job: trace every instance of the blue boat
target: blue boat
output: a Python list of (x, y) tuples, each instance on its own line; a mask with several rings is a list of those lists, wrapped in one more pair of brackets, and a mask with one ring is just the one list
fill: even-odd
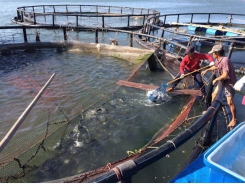
[(241, 122), (238, 126), (228, 133), (208, 149), (196, 159), (174, 178), (169, 182), (174, 183), (222, 183), (245, 183), (245, 169), (244, 171), (245, 166), (244, 162), (245, 154), (245, 122)]

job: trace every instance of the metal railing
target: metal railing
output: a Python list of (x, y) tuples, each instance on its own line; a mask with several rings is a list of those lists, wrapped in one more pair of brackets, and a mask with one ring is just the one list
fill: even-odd
[[(93, 24), (97, 24), (93, 28), (99, 27), (106, 28), (104, 27), (114, 28), (118, 27), (123, 28), (133, 29), (138, 28), (144, 24), (146, 19), (152, 16), (160, 15), (160, 12), (155, 10), (139, 8), (120, 7), (114, 6), (88, 5), (40, 5), (36, 6), (26, 6), (17, 8), (17, 17), (14, 18), (15, 22), (21, 24), (25, 23), (31, 25), (51, 25), (53, 26), (58, 25), (81, 26), (86, 27), (91, 27), (91, 23), (94, 20)], [(90, 23), (90, 26), (87, 26), (86, 23)], [(121, 18), (123, 21), (119, 22)], [(141, 19), (140, 23), (137, 22)], [(92, 20), (92, 18), (96, 18)]]

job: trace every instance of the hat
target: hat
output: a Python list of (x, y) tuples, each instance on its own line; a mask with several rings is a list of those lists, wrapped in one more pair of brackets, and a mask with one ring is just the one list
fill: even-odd
[(222, 45), (214, 45), (211, 51), (207, 52), (210, 54), (214, 52), (217, 52), (223, 50), (223, 49)]
[(184, 54), (186, 55), (187, 54), (194, 52), (194, 50), (195, 50), (193, 46), (188, 46)]

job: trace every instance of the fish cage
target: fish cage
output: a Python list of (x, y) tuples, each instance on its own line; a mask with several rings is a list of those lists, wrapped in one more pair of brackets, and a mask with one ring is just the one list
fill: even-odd
[[(197, 111), (193, 108), (200, 91), (185, 88), (171, 94), (176, 95), (187, 95), (188, 97), (180, 110), (180, 114), (169, 124), (161, 128), (146, 145), (137, 150), (127, 152), (127, 157), (122, 153), (116, 152), (103, 147), (103, 141), (109, 136), (113, 136), (112, 146), (124, 138), (117, 137), (117, 131), (108, 133), (104, 127), (111, 127), (118, 128), (120, 121), (125, 118), (134, 124), (137, 119), (127, 117), (131, 113), (114, 91), (109, 91), (107, 95), (91, 86), (85, 86), (91, 89), (94, 103), (88, 99), (86, 108), (76, 107), (68, 110), (75, 111), (72, 117), (67, 117), (57, 104), (52, 109), (53, 115), (48, 114), (44, 122), (45, 127), (40, 129), (37, 134), (31, 133), (20, 138), (18, 137), (5, 148), (0, 155), (1, 182), (14, 182), (24, 177), (33, 170), (39, 168), (35, 176), (46, 180), (52, 182), (118, 182), (123, 181), (130, 182), (132, 177), (140, 170), (168, 155), (194, 136), (208, 124), (215, 122), (217, 113), (222, 107), (222, 84), (220, 81), (220, 90), (216, 100), (211, 105), (210, 96), (205, 102), (207, 112), (203, 115), (196, 116)], [(14, 21), (22, 26), (1, 27), (1, 54), (7, 56), (21, 50), (27, 52), (34, 52), (39, 49), (55, 49), (57, 53), (65, 51), (72, 52), (104, 54), (128, 61), (134, 65), (133, 70), (126, 80), (120, 80), (115, 84), (145, 90), (152, 90), (158, 87), (148, 84), (137, 83), (132, 79), (148, 59), (149, 66), (159, 64), (162, 69), (170, 74), (174, 79), (186, 45), (179, 44), (177, 40), (170, 40), (166, 38), (165, 32), (174, 33), (162, 27), (166, 21), (159, 22), (160, 14), (156, 11), (132, 8), (76, 5), (45, 5), (37, 6), (19, 7)], [(81, 161), (79, 157), (86, 158), (88, 162), (93, 163), (102, 146), (105, 150), (106, 158), (97, 165), (89, 166), (90, 170), (84, 170), (85, 160)], [(71, 170), (68, 178), (61, 172), (56, 181), (52, 180), (52, 172), (59, 167), (62, 171), (63, 165), (77, 165), (76, 171)], [(228, 48), (231, 57), (234, 44), (245, 44), (240, 40), (235, 40), (228, 38), (222, 39), (223, 42), (231, 42)], [(145, 25), (141, 32), (125, 31), (125, 29), (139, 29), (138, 25), (132, 25), (133, 20), (137, 17), (141, 17), (140, 26)], [(119, 112), (119, 118), (115, 120), (108, 115)], [(117, 153), (118, 161), (112, 161), (110, 156)], [(178, 132), (178, 128), (185, 122), (186, 124), (183, 131)], [(130, 130), (139, 131), (130, 124), (125, 132)], [(169, 136), (177, 130), (178, 134), (171, 140)], [(127, 24), (116, 24), (118, 18)], [(51, 98), (55, 91), (47, 98), (50, 102), (56, 100)], [(54, 118), (57, 114), (63, 118), (59, 121)], [(151, 35), (158, 30), (163, 31), (158, 35)], [(213, 37), (209, 40), (220, 41), (220, 39)], [(92, 146), (91, 151), (86, 149), (86, 146)], [(91, 131), (98, 136), (93, 138)], [(208, 81), (210, 92), (212, 84)], [(227, 113), (221, 116), (228, 118)], [(145, 131), (148, 132), (147, 122)], [(118, 44), (112, 42), (114, 38)], [(22, 86), (21, 79), (18, 84)], [(122, 90), (122, 95), (127, 90)], [(183, 36), (191, 36), (184, 33)], [(192, 79), (190, 86), (194, 84)], [(132, 111), (137, 108), (131, 107)], [(88, 158), (89, 153), (93, 155)], [(189, 119), (194, 120), (188, 123)], [(207, 37), (198, 37), (202, 39)], [(135, 95), (130, 93), (128, 95)]]
[(24, 25), (41, 25), (64, 26), (73, 27), (78, 26), (82, 27), (105, 28), (135, 29), (139, 28), (144, 24), (146, 19), (150, 16), (160, 15), (160, 12), (155, 10), (139, 8), (123, 7), (110, 6), (92, 5), (41, 5), (37, 6), (33, 6), (17, 7), (17, 16), (12, 20), (16, 23)]

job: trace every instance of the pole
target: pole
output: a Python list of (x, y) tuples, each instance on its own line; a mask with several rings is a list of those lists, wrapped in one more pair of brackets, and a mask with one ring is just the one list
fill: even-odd
[(0, 154), (5, 147), (14, 135), (18, 129), (29, 113), (41, 96), (46, 89), (48, 85), (49, 85), (51, 81), (54, 78), (55, 74), (56, 73), (54, 73), (43, 87), (36, 96), (33, 100), (21, 115), (15, 123), (10, 130), (2, 140), (0, 143)]
[[(206, 68), (211, 67), (208, 65), (206, 66), (205, 66), (201, 68), (188, 73), (183, 76), (185, 77), (191, 74), (199, 71)], [(179, 77), (167, 83), (167, 85), (172, 83), (182, 78)]]

